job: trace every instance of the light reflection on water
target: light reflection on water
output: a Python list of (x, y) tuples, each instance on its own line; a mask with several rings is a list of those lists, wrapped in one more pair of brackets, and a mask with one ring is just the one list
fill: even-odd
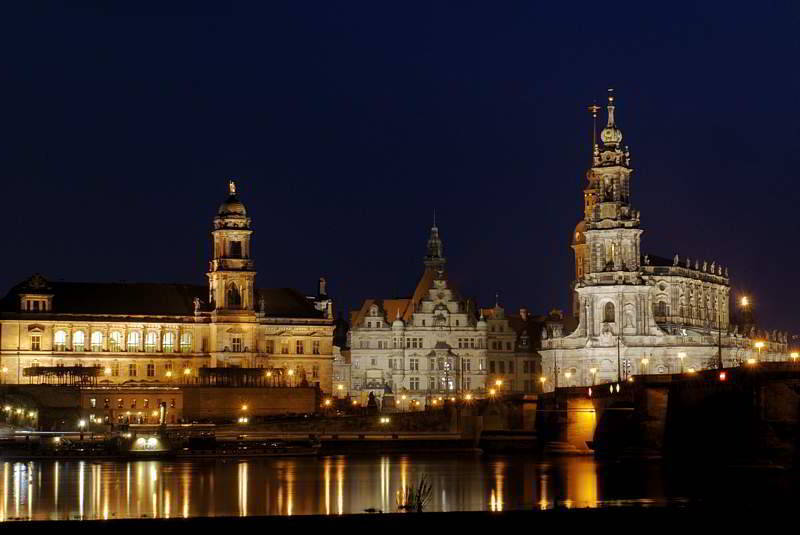
[(478, 456), (387, 455), (346, 457), (342, 456), (210, 461), (106, 461), (0, 462), (0, 521), (15, 519), (66, 519), (271, 515), (360, 513), (367, 509), (395, 511), (397, 495), (426, 475), (434, 490), (426, 511), (544, 509), (555, 507), (599, 507), (633, 503), (643, 505), (679, 500), (733, 497), (758, 485), (762, 492), (785, 493), (789, 484), (783, 474), (755, 472), (725, 476), (729, 471), (698, 473), (695, 468), (683, 474), (655, 463), (603, 464), (589, 457), (569, 457), (544, 460), (519, 456), (482, 457)]

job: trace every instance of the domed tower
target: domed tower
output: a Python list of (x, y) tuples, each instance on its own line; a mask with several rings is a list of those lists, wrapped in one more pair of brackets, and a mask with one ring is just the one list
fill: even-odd
[(426, 248), (426, 254), (424, 258), (424, 264), (426, 267), (430, 267), (438, 271), (443, 269), (446, 262), (446, 260), (443, 254), (443, 244), (439, 234), (439, 230), (435, 222), (435, 216), (434, 219), (434, 223), (431, 229)]
[(217, 313), (237, 313), (254, 310), (254, 282), (255, 276), (254, 263), (251, 259), (251, 221), (242, 202), (237, 197), (235, 184), (232, 179), (229, 183), (229, 195), (226, 201), (220, 205), (218, 212), (213, 222), (213, 255), (207, 275), (209, 279), (209, 301)]

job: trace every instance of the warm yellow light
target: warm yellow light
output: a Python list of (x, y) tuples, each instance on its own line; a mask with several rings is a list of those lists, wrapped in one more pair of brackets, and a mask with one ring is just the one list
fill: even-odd
[(494, 396), (496, 394), (496, 390), (493, 388), (489, 390), (489, 394), (492, 396)]
[(455, 402), (455, 397), (451, 397), (451, 401), (454, 402)]
[(693, 368), (688, 368), (687, 372), (691, 374), (695, 373), (696, 370)]
[(353, 400), (352, 402), (352, 406), (353, 404), (354, 406), (358, 404), (358, 401), (357, 400)]
[(433, 399), (435, 400), (432, 400), (432, 405), (434, 405), (434, 406), (437, 404), (437, 400)]
[(497, 379), (495, 382), (495, 385), (498, 387), (502, 386), (503, 382), (501, 379)]
[(155, 411), (152, 411), (151, 416), (156, 417), (160, 414), (159, 413), (157, 410), (153, 410)]
[(800, 353), (796, 352), (792, 352), (790, 355), (791, 358), (794, 359), (798, 359), (796, 358), (800, 357)]
[(634, 380), (633, 376), (631, 376), (628, 378), (628, 382), (632, 382), (630, 383), (634, 382)]
[(6, 412), (10, 412), (12, 409), (12, 407), (7, 405), (4, 408), (4, 409)]
[(756, 360), (755, 358), (750, 358), (747, 360), (747, 364), (751, 365), (755, 365), (757, 361)]
[(402, 395), (401, 398), (402, 400), (406, 400), (407, 398), (407, 396), (406, 395)]
[(265, 377), (270, 377), (272, 376), (272, 372), (271, 371), (267, 371), (265, 375), (267, 376)]
[(465, 398), (467, 401), (472, 400), (473, 395), (469, 393), (465, 395)]
[(243, 404), (241, 407), (242, 412), (243, 411), (247, 411), (248, 410), (248, 406), (247, 404)]
[(110, 376), (112, 372), (112, 371), (110, 367), (106, 367), (104, 370), (104, 374), (107, 376)]
[(293, 369), (289, 369), (287, 373), (288, 373), (289, 376), (293, 376), (294, 375), (294, 371)]
[(186, 375), (189, 375), (191, 373), (191, 369), (187, 367), (188, 368), (185, 368), (183, 372), (185, 376)]
[(649, 359), (647, 358), (644, 358), (640, 360), (643, 365), (648, 365), (649, 363)]
[(597, 368), (590, 368), (589, 372), (593, 375), (597, 373)]
[(541, 383), (545, 383), (547, 380), (548, 379), (544, 376), (541, 376), (539, 379)]
[(749, 299), (747, 296), (743, 296), (740, 300), (740, 303), (742, 307), (745, 307), (749, 305)]
[(337, 387), (338, 390), (343, 390), (344, 386), (342, 384), (338, 384)]
[(16, 410), (17, 415), (18, 414), (23, 414), (23, 409), (19, 408)]
[(86, 426), (86, 421), (82, 419), (83, 420), (79, 420), (78, 425), (79, 428), (82, 428)]
[(171, 378), (172, 376), (172, 371), (170, 370), (169, 369), (166, 373), (166, 377)]
[(326, 399), (324, 402), (325, 407), (326, 406), (330, 406), (331, 405), (331, 401), (330, 399)]
[(678, 352), (678, 356), (680, 359), (684, 359), (687, 356), (685, 352), (680, 352), (679, 354)]
[(35, 412), (31, 411), (28, 415), (30, 418), (34, 418), (35, 416)]
[(571, 376), (572, 375), (570, 371), (568, 371), (564, 373), (565, 377), (569, 379)]
[(756, 341), (754, 345), (757, 349), (759, 349), (763, 348), (765, 344), (764, 343), (763, 341)]

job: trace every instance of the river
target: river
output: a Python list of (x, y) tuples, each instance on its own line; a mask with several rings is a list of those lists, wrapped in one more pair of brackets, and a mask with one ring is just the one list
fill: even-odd
[(0, 519), (68, 519), (327, 514), (360, 513), (367, 509), (396, 511), (396, 492), (426, 477), (434, 489), (426, 511), (537, 509), (559, 507), (611, 507), (619, 505), (658, 505), (707, 500), (741, 502), (759, 498), (793, 496), (796, 490), (791, 472), (779, 469), (742, 467), (719, 469), (645, 462), (601, 462), (589, 457), (565, 457), (545, 459), (527, 456), (504, 456), (411, 454), (249, 459), (245, 460), (135, 461), (90, 461), (4, 462), (0, 458)]

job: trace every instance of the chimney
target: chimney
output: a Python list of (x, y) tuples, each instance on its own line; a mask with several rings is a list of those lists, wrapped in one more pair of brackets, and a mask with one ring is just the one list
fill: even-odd
[(325, 296), (327, 296), (326, 285), (326, 280), (323, 276), (319, 278), (318, 289), (318, 294), (320, 297)]
[(523, 308), (525, 307), (519, 309), (519, 314), (521, 318), (523, 321), (527, 321), (528, 313), (527, 308)]

